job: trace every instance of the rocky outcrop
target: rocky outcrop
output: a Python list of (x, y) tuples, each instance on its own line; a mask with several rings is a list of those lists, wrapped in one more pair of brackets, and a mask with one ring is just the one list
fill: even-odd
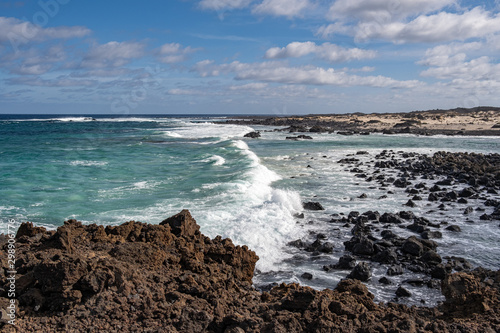
[[(500, 327), (498, 288), (500, 284), (500, 273), (485, 270), (447, 275), (443, 282), (442, 289), (447, 299), (442, 308), (418, 308), (390, 303), (386, 305), (373, 303), (374, 297), (361, 281), (348, 279), (339, 282), (335, 289), (319, 291), (295, 284), (282, 284), (266, 292), (256, 291), (252, 286), (253, 273), (258, 257), (245, 246), (235, 246), (230, 239), (209, 238), (200, 233), (199, 227), (188, 211), (185, 210), (156, 226), (134, 221), (115, 226), (84, 225), (74, 220), (67, 221), (55, 231), (47, 231), (27, 223), (20, 227), (16, 240), (16, 277), (17, 327), (0, 320), (1, 331), (34, 332), (330, 332), (415, 332), (419, 331), (450, 332), (460, 331), (479, 332), (498, 331)], [(2, 257), (2, 271), (0, 275), (0, 304), (3, 309), (9, 301), (6, 291), (7, 279), (7, 261)], [(8, 246), (4, 238), (0, 238), (0, 245), (5, 251)], [(362, 262), (357, 270), (367, 265)]]

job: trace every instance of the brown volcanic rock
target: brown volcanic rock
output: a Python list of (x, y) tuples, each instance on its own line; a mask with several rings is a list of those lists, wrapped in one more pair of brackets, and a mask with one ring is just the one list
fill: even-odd
[[(267, 292), (260, 293), (251, 286), (257, 256), (245, 246), (235, 246), (230, 239), (211, 239), (199, 233), (199, 227), (188, 211), (183, 211), (158, 225), (152, 225), (131, 221), (118, 226), (83, 225), (75, 220), (66, 221), (56, 232), (37, 229), (29, 224), (23, 225), (16, 244), (16, 287), (18, 307), (16, 328), (0, 320), (1, 331), (36, 332), (296, 332), (413, 332), (498, 331), (500, 327), (498, 292), (500, 273), (482, 270), (469, 274), (451, 274), (442, 284), (447, 300), (442, 309), (416, 308), (390, 303), (386, 305), (373, 303), (374, 297), (360, 280), (342, 280), (334, 290), (319, 291), (295, 284), (283, 284)], [(2, 310), (9, 301), (6, 291), (0, 291), (0, 303)], [(0, 287), (6, 290), (7, 276), (1, 275)], [(5, 271), (8, 263), (2, 256), (2, 265)], [(467, 309), (461, 306), (463, 302), (471, 305)]]

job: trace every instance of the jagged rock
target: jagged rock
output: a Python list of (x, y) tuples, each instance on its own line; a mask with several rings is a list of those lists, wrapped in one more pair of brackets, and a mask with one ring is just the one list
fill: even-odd
[(307, 202), (303, 203), (303, 208), (307, 210), (311, 210), (315, 211), (320, 210), (324, 210), (323, 206), (318, 202)]
[(415, 256), (419, 256), (421, 255), (423, 251), (423, 247), (422, 243), (415, 238), (416, 237), (410, 236), (405, 242), (402, 246), (402, 251), (411, 255)]
[(345, 255), (339, 258), (339, 262), (335, 265), (335, 268), (344, 269), (353, 269), (356, 265), (356, 260), (353, 256), (349, 255)]
[(412, 296), (411, 292), (410, 292), (405, 288), (400, 286), (396, 291), (396, 296), (401, 297), (410, 297)]
[(256, 131), (252, 131), (254, 132), (250, 132), (244, 135), (244, 137), (253, 138), (257, 138), (261, 137), (261, 136), (260, 132)]
[[(374, 296), (361, 281), (351, 279), (341, 280), (334, 290), (327, 289), (320, 291), (294, 284), (271, 285), (261, 292), (252, 288), (252, 278), (257, 256), (245, 246), (235, 246), (230, 239), (215, 238), (211, 239), (201, 234), (198, 225), (185, 210), (158, 226), (133, 221), (117, 226), (84, 225), (74, 220), (68, 221), (56, 231), (37, 230), (32, 237), (30, 226), (24, 226), (18, 240), (16, 251), (16, 296), (19, 311), (15, 329), (19, 332), (101, 332), (162, 332), (326, 332), (375, 331), (386, 332), (429, 331), (441, 332), (461, 331), (484, 332), (500, 330), (498, 291), (500, 272), (481, 270), (451, 278), (443, 283), (443, 290), (447, 300), (442, 309), (411, 307), (399, 304), (377, 304), (373, 302)], [(368, 263), (361, 263), (353, 269), (353, 275), (365, 280), (370, 274)], [(5, 309), (9, 301), (5, 289), (0, 291), (0, 308)], [(1, 332), (11, 328), (5, 321), (6, 312), (2, 311)], [(0, 273), (0, 286), (7, 286), (6, 276)], [(434, 245), (429, 241), (421, 245), (427, 250)], [(7, 242), (0, 242), (1, 251), (6, 251)], [(2, 273), (6, 270), (6, 261), (2, 260)], [(382, 278), (379, 283), (390, 283), (390, 280)], [(460, 258), (453, 258), (454, 263), (461, 263)]]
[(369, 264), (365, 262), (362, 262), (358, 263), (347, 277), (347, 278), (354, 279), (361, 281), (367, 281), (370, 279), (371, 275), (371, 268)]
[(483, 283), (476, 277), (472, 275), (464, 273), (458, 273), (447, 276), (443, 281), (441, 286), (443, 294), (447, 298), (443, 306), (445, 313), (457, 316), (470, 316), (475, 313), (483, 313), (490, 310), (490, 308), (493, 304), (498, 303), (498, 295), (490, 288)]

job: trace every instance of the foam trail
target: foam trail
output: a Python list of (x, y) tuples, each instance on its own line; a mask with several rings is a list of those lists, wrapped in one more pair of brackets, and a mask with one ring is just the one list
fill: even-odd
[(243, 201), (228, 214), (228, 210), (211, 212), (207, 218), (211, 221), (219, 221), (218, 226), (225, 236), (229, 237), (237, 244), (246, 244), (259, 255), (260, 259), (257, 264), (257, 268), (262, 271), (268, 271), (273, 270), (277, 262), (281, 261), (286, 255), (283, 251), (283, 246), (303, 231), (297, 228), (293, 215), (303, 209), (299, 193), (292, 191), (272, 188), (270, 184), (282, 178), (280, 176), (260, 163), (258, 156), (248, 148), (247, 143), (237, 139), (232, 145), (237, 148), (252, 161), (251, 167), (246, 174), (247, 181), (238, 185), (237, 189), (238, 195)]

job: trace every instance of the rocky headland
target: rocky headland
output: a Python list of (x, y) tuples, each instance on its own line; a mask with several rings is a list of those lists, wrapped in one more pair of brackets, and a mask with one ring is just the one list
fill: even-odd
[[(259, 257), (245, 246), (235, 246), (230, 239), (208, 238), (201, 233), (197, 224), (188, 211), (185, 210), (157, 225), (131, 221), (118, 226), (85, 225), (75, 220), (67, 221), (55, 231), (48, 231), (29, 223), (23, 223), (16, 234), (16, 294), (17, 316), (16, 327), (7, 323), (6, 314), (3, 310), (0, 329), (4, 332), (339, 332), (498, 332), (500, 328), (500, 304), (499, 300), (500, 272), (478, 269), (448, 274), (440, 281), (446, 301), (436, 308), (412, 307), (394, 303), (376, 304), (373, 296), (362, 282), (354, 278), (341, 281), (335, 289), (319, 291), (295, 284), (281, 284), (266, 292), (256, 291), (252, 285), (253, 270)], [(9, 283), (7, 259), (2, 256), (2, 269), (0, 273), (0, 308), (4, 310), (9, 302), (6, 291)], [(7, 251), (7, 238), (2, 236), (0, 242), (3, 251)]]
[(248, 117), (237, 117), (227, 120), (227, 123), (250, 125), (264, 125), (284, 127), (282, 131), (293, 133), (297, 132), (324, 133), (335, 133), (345, 135), (378, 133), (391, 134), (441, 135), (473, 135), (496, 136), (500, 135), (500, 108), (492, 107), (477, 107), (468, 109), (460, 108), (449, 110), (438, 110), (418, 111), (399, 113), (371, 113), (331, 114), (296, 116), (280, 116), (272, 117), (266, 116)]

